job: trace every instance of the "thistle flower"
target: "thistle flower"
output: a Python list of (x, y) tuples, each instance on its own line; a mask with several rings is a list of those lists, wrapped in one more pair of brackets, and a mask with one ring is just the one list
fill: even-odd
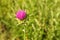
[(21, 20), (25, 19), (26, 17), (26, 12), (23, 10), (18, 10), (16, 14), (16, 18), (17, 18)]

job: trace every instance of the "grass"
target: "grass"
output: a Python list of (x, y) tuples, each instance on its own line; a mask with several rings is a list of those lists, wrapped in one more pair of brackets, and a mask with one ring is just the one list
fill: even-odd
[[(60, 40), (60, 0), (0, 0), (0, 40)], [(23, 20), (22, 21), (18, 19), (14, 16), (17, 16), (15, 15), (16, 13), (19, 9), (24, 10), (25, 10), (27, 14), (27, 18)]]

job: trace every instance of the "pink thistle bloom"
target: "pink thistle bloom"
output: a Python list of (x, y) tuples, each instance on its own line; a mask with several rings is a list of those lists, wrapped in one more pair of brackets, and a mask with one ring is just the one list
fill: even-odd
[(26, 17), (26, 12), (23, 10), (18, 10), (16, 14), (16, 18), (17, 18), (21, 20), (25, 19)]

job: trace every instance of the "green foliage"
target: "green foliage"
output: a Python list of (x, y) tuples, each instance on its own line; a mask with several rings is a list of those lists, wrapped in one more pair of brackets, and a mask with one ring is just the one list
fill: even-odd
[[(0, 0), (0, 40), (60, 40), (60, 0)], [(27, 14), (27, 18), (23, 20), (22, 21), (18, 19), (14, 16), (16, 16), (16, 13), (19, 9), (24, 10), (25, 10)]]

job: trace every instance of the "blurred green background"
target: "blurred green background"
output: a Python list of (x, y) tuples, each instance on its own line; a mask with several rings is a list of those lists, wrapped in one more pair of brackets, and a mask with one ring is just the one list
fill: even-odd
[[(60, 0), (0, 0), (0, 40), (60, 40)], [(25, 10), (27, 14), (27, 18), (23, 20), (22, 21), (18, 19), (14, 16), (16, 16), (16, 13), (19, 9), (24, 10)]]

